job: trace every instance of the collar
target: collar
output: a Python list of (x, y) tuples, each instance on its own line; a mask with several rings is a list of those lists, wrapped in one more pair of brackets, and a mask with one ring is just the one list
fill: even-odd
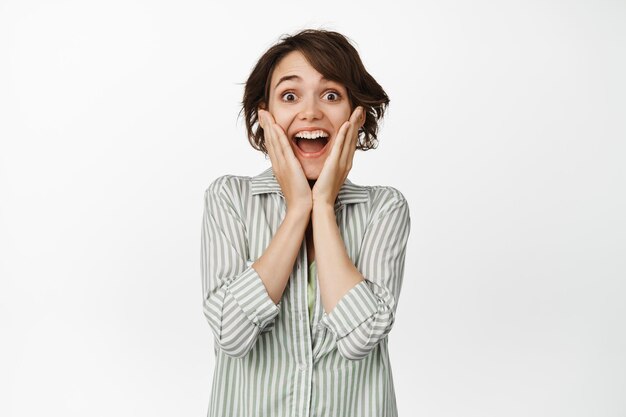
[[(369, 194), (367, 186), (361, 186), (353, 183), (348, 179), (346, 178), (338, 193), (337, 200), (335, 206), (357, 203), (363, 203), (368, 201)], [(270, 193), (277, 193), (283, 195), (279, 184), (274, 175), (272, 166), (251, 179), (251, 194), (254, 195)]]

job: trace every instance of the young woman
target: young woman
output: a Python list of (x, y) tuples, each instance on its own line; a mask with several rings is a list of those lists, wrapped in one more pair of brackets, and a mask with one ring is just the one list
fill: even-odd
[(375, 417), (398, 416), (386, 338), (393, 325), (401, 286), (410, 221), (408, 204), (401, 192), (389, 186), (360, 186), (347, 179), (356, 149), (366, 150), (375, 147), (378, 124), (389, 102), (386, 93), (365, 69), (355, 48), (339, 33), (322, 30), (304, 30), (292, 36), (285, 36), (261, 57), (246, 82), (243, 105), (248, 136), (253, 147), (270, 156), (271, 167), (254, 177), (227, 175), (217, 178), (206, 190), (201, 244), (203, 296), (203, 310), (215, 337), (215, 369), (208, 415), (235, 417), (314, 417)]

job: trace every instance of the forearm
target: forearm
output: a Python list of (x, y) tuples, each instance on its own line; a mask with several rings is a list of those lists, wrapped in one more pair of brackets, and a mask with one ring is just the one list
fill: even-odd
[(283, 221), (262, 256), (257, 259), (252, 265), (260, 277), (264, 284), (271, 299), (277, 304), (281, 298), (292, 271), (294, 263), (302, 243), (307, 225), (309, 221), (310, 211), (293, 209), (295, 210), (288, 211)]
[(326, 313), (330, 313), (338, 302), (347, 292), (364, 279), (349, 257), (339, 231), (333, 206), (325, 204), (313, 205), (312, 215), (313, 235), (320, 293), (323, 306)]

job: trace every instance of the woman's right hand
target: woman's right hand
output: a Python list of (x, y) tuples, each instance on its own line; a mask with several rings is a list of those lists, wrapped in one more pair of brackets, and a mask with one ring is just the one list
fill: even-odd
[(259, 123), (264, 131), (265, 145), (271, 160), (273, 172), (280, 186), (286, 201), (287, 210), (302, 210), (303, 212), (310, 213), (312, 209), (312, 194), (310, 186), (299, 161), (296, 157), (290, 145), (289, 140), (280, 125), (276, 123), (271, 113), (265, 110), (259, 109), (258, 114)]

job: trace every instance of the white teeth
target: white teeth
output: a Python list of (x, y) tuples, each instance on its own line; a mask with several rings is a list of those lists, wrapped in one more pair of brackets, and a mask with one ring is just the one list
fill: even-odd
[(321, 130), (316, 130), (318, 131), (305, 131), (299, 132), (294, 136), (298, 138), (311, 139), (316, 139), (320, 137), (328, 137), (327, 133)]

